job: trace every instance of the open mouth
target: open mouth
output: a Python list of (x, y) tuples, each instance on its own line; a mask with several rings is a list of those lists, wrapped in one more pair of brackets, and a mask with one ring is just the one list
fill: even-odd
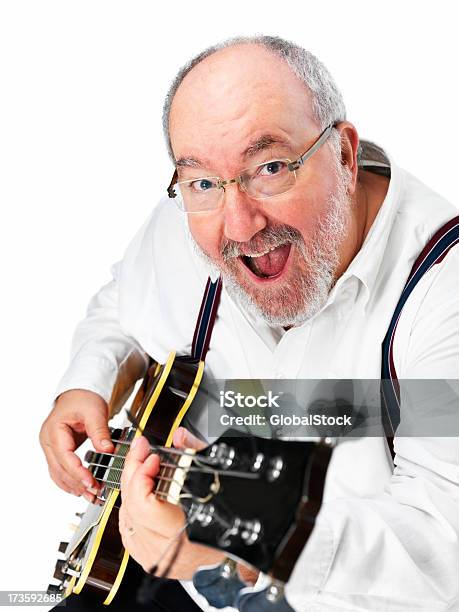
[(286, 266), (289, 256), (291, 248), (291, 243), (286, 243), (262, 253), (254, 253), (250, 255), (246, 255), (240, 256), (240, 259), (247, 268), (256, 276), (261, 279), (272, 279), (281, 275)]

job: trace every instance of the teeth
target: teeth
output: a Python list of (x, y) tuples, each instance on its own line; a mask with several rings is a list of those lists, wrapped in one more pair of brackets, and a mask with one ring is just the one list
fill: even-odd
[(245, 257), (254, 258), (260, 257), (267, 254), (269, 252), (271, 252), (277, 248), (279, 247), (272, 247), (261, 253), (248, 254), (244, 255)]

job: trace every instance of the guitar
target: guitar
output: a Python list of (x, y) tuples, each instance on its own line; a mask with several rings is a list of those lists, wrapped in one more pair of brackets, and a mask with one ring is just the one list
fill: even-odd
[(86, 457), (96, 478), (102, 483), (101, 497), (102, 505), (90, 504), (70, 542), (59, 547), (64, 559), (58, 560), (54, 577), (59, 581), (59, 585), (50, 585), (51, 590), (65, 595), (89, 591), (105, 604), (109, 604), (115, 596), (125, 572), (129, 557), (122, 544), (118, 529), (119, 489), (124, 460), (131, 441), (143, 431), (154, 451), (160, 454), (163, 464), (157, 477), (155, 492), (159, 498), (181, 506), (187, 517), (187, 535), (190, 540), (224, 551), (230, 557), (271, 575), (277, 581), (286, 582), (312, 530), (321, 505), (326, 472), (332, 451), (332, 441), (326, 438), (320, 442), (302, 442), (265, 439), (233, 430), (228, 431), (209, 447), (201, 451), (170, 449), (172, 437), (198, 392), (203, 373), (203, 362), (177, 358), (172, 353), (164, 366), (151, 365), (135, 397), (131, 411), (138, 426), (112, 431), (116, 449), (113, 456), (103, 453), (89, 452)]
[[(120, 469), (133, 439), (143, 434), (156, 443), (167, 447), (171, 446), (174, 432), (178, 428), (195, 397), (203, 376), (204, 362), (178, 357), (172, 351), (163, 366), (151, 361), (135, 395), (130, 412), (138, 427), (129, 426), (122, 429), (110, 428), (115, 448), (114, 454), (92, 453), (89, 468), (101, 485), (96, 503), (89, 504), (85, 513), (79, 515), (80, 519), (73, 536), (69, 542), (60, 542), (59, 549), (60, 556), (55, 566), (54, 579), (58, 582), (49, 585), (48, 592), (66, 596), (83, 592), (90, 594), (95, 600), (107, 605), (113, 601), (125, 574), (129, 561), (129, 553), (124, 549), (118, 527), (118, 515), (121, 502), (119, 488), (121, 473)], [(138, 375), (145, 367), (145, 363), (133, 360), (122, 368), (116, 382), (109, 406), (110, 417), (118, 412), (134, 387)]]

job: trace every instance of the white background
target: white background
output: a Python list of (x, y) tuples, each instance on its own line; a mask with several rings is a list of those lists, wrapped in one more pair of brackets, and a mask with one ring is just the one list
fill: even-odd
[(279, 35), (305, 46), (321, 58), (334, 75), (347, 103), (348, 115), (362, 135), (384, 145), (399, 163), (448, 198), (459, 204), (457, 144), (459, 140), (457, 66), (459, 46), (454, 0), (432, 2), (388, 0), (379, 3), (355, 0), (287, 1), (178, 2), (95, 0), (0, 0), (0, 221), (1, 277), (2, 468), (0, 589), (45, 589), (53, 570), (57, 544), (67, 533), (67, 526), (81, 501), (58, 490), (49, 478), (37, 437), (40, 425), (49, 409), (55, 387), (66, 366), (73, 327), (83, 317), (88, 299), (109, 277), (109, 265), (121, 257), (128, 242), (164, 191), (172, 172), (163, 141), (160, 116), (164, 94), (177, 69), (201, 48), (232, 35), (260, 33)]

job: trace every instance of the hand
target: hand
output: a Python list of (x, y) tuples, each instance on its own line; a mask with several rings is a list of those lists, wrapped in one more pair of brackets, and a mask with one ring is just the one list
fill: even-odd
[(90, 471), (82, 465), (80, 458), (74, 452), (88, 436), (97, 451), (102, 452), (114, 452), (114, 447), (110, 439), (110, 434), (108, 428), (108, 408), (104, 399), (96, 393), (85, 390), (75, 389), (67, 391), (59, 396), (52, 410), (43, 424), (40, 431), (40, 442), (46, 457), (51, 477), (57, 485), (66, 491), (78, 495), (84, 495), (88, 501), (93, 501), (99, 486)]
[[(167, 566), (175, 547), (170, 546), (171, 540), (177, 536), (185, 523), (185, 515), (179, 506), (160, 500), (154, 495), (153, 490), (160, 466), (159, 455), (151, 454), (147, 439), (141, 436), (133, 444), (126, 458), (121, 480), (122, 503), (119, 515), (119, 526), (124, 546), (135, 560), (142, 565), (145, 571), (150, 571), (154, 565), (159, 564), (158, 574)], [(223, 558), (222, 554), (189, 542), (183, 533), (184, 539), (169, 576), (181, 579), (190, 579), (198, 566), (218, 562)], [(173, 437), (174, 447), (202, 448), (206, 445), (182, 428), (178, 428)], [(170, 545), (164, 558), (163, 554)]]

